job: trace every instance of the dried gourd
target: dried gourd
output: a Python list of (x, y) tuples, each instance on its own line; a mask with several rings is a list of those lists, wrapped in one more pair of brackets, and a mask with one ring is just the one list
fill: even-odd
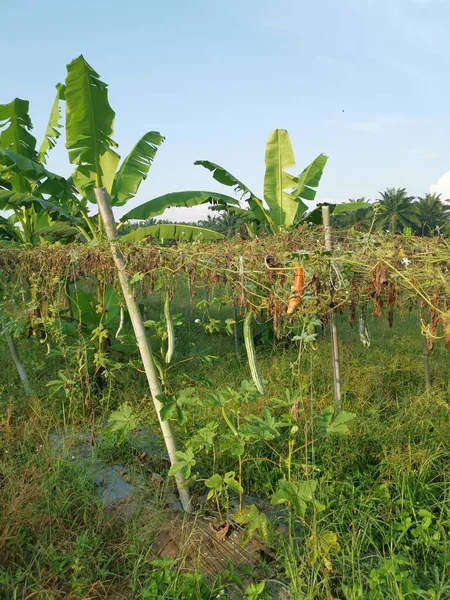
[(304, 292), (304, 270), (302, 266), (298, 265), (294, 269), (294, 278), (292, 288), (291, 288), (293, 293), (289, 301), (287, 309), (287, 314), (289, 315), (293, 314), (298, 307), (301, 302)]

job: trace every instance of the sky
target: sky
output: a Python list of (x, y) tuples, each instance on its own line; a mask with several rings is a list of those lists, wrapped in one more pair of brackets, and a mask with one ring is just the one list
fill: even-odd
[[(142, 134), (153, 129), (167, 137), (135, 199), (115, 213), (118, 217), (140, 203), (168, 192), (183, 190), (231, 191), (213, 180), (209, 171), (192, 163), (205, 158), (225, 167), (257, 194), (262, 194), (265, 140), (272, 129), (285, 128), (289, 132), (296, 159), (295, 175), (321, 152), (327, 153), (329, 159), (317, 196), (320, 201), (337, 202), (362, 196), (373, 200), (387, 187), (404, 187), (416, 197), (432, 190), (450, 199), (450, 40), (450, 0), (227, 0), (80, 0), (73, 2), (50, 0), (24, 0), (2, 6), (2, 45), (4, 52), (0, 90), (0, 105), (17, 97), (28, 99), (36, 138), (41, 141), (55, 93), (55, 84), (65, 78), (66, 64), (81, 53), (109, 86), (109, 100), (116, 113), (114, 137), (123, 158)], [(67, 175), (72, 173), (62, 137), (50, 158), (49, 169)], [(163, 217), (191, 221), (207, 216), (209, 211), (203, 207), (167, 210)]]

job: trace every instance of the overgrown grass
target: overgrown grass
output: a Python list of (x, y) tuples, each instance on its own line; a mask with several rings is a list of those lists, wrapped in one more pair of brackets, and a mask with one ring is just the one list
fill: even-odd
[[(299, 462), (313, 465), (318, 483), (316, 498), (323, 508), (312, 513), (295, 530), (292, 545), (276, 532), (276, 522), (271, 528), (270, 545), (277, 557), (274, 574), (290, 588), (294, 598), (360, 600), (418, 598), (438, 600), (450, 597), (449, 570), (450, 487), (449, 440), (450, 373), (448, 369), (448, 353), (439, 342), (430, 358), (432, 389), (425, 391), (421, 338), (415, 314), (397, 318), (392, 331), (382, 319), (369, 319), (372, 342), (370, 349), (362, 348), (357, 332), (340, 319), (342, 375), (344, 396), (342, 408), (357, 415), (348, 437), (320, 439), (315, 434), (312, 416), (333, 402), (328, 336), (319, 336), (317, 351), (307, 351), (299, 362), (297, 347), (273, 341), (257, 346), (258, 359), (268, 392), (247, 410), (256, 414), (282, 396), (285, 388), (303, 391), (298, 421), (300, 443), (315, 440), (299, 453)], [(0, 499), (0, 598), (92, 598), (129, 599), (218, 597), (219, 587), (208, 593), (201, 575), (186, 574), (178, 562), (156, 561), (152, 545), (159, 523), (172, 517), (162, 505), (150, 521), (147, 513), (144, 536), (140, 516), (124, 523), (103, 510), (96, 499), (88, 476), (74, 464), (54, 456), (49, 448), (48, 433), (64, 426), (69, 430), (101, 430), (111, 412), (127, 400), (134, 408), (141, 423), (158, 430), (143, 374), (127, 367), (120, 370), (90, 397), (89, 404), (83, 406), (75, 393), (50, 395), (45, 385), (64, 364), (56, 357), (46, 357), (46, 347), (35, 340), (25, 340), (19, 345), (37, 395), (25, 399), (11, 364), (0, 373), (1, 404)], [(186, 300), (173, 310), (183, 312), (184, 325), (177, 328), (176, 361), (189, 358), (192, 344), (210, 346), (209, 354), (220, 357), (211, 366), (197, 359), (180, 363), (167, 373), (167, 387), (171, 391), (193, 386), (201, 400), (211, 391), (237, 387), (250, 376), (242, 342), (237, 357), (232, 338), (222, 333), (209, 335), (195, 319), (205, 320), (202, 313), (186, 309)], [(276, 488), (279, 475), (269, 461), (276, 456), (266, 449), (265, 460), (247, 461), (242, 480), (245, 493), (266, 502)], [(221, 411), (207, 407), (189, 412), (186, 424), (175, 428), (180, 446)], [(236, 469), (236, 458), (224, 451), (215, 456), (199, 454), (196, 467), (199, 480), (211, 476), (213, 465), (221, 472)], [(324, 532), (335, 532), (338, 544), (330, 556), (314, 557), (307, 540)], [(204, 485), (199, 481), (192, 486), (197, 498), (204, 494)], [(208, 315), (222, 319), (229, 316), (218, 309)], [(304, 478), (302, 467), (296, 467), (292, 477)], [(153, 313), (162, 308), (156, 298), (150, 308)], [(282, 440), (275, 442), (274, 451), (283, 451)]]

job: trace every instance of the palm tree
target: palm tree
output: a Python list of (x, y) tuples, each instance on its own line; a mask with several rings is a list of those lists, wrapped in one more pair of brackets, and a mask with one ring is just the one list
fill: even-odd
[(450, 221), (450, 206), (444, 204), (444, 203), (441, 199), (441, 194), (432, 193), (427, 193), (422, 197), (418, 197), (418, 200), (415, 204), (417, 208), (418, 217), (421, 223), (421, 225), (417, 232), (419, 235), (426, 236), (432, 235), (434, 232), (438, 232), (447, 227)]
[(216, 223), (216, 230), (228, 237), (233, 237), (239, 235), (242, 226), (245, 222), (242, 218), (236, 215), (223, 211), (217, 216)]
[(413, 202), (414, 196), (408, 196), (405, 188), (387, 188), (385, 192), (380, 192), (381, 198), (375, 208), (377, 213), (375, 217), (375, 225), (377, 229), (387, 230), (393, 234), (402, 232), (404, 227), (414, 229), (421, 226), (419, 221), (417, 205)]
[[(333, 218), (336, 229), (350, 229), (352, 228), (359, 231), (368, 231), (370, 228), (372, 223), (374, 210), (372, 206), (368, 206), (367, 208), (360, 208), (356, 210), (351, 210), (343, 212)], [(349, 205), (362, 202), (367, 202), (365, 197), (354, 199), (349, 199)]]
[(218, 226), (218, 221), (219, 217), (217, 215), (211, 216), (213, 215), (207, 215), (207, 218), (198, 221), (198, 225), (202, 227), (205, 227), (211, 229), (215, 231), (219, 231)]

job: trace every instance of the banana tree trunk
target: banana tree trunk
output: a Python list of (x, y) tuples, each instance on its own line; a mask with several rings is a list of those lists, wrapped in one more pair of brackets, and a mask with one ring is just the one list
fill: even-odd
[(31, 386), (28, 379), (24, 366), (19, 356), (16, 346), (12, 337), (7, 331), (5, 334), (6, 339), (10, 352), (12, 358), (26, 393), (28, 395), (32, 394)]
[[(162, 394), (162, 388), (154, 362), (151, 348), (146, 333), (138, 303), (135, 298), (126, 269), (125, 261), (122, 253), (116, 245), (118, 234), (108, 194), (105, 188), (95, 188), (94, 191), (108, 240), (109, 240), (113, 259), (117, 268), (119, 281), (122, 289), (147, 378), (152, 397), (170, 460), (172, 465), (177, 462), (175, 440), (169, 422), (161, 419), (160, 412), (162, 405), (157, 397)], [(191, 512), (191, 502), (188, 489), (183, 476), (180, 472), (174, 475), (183, 508), (186, 512)]]

